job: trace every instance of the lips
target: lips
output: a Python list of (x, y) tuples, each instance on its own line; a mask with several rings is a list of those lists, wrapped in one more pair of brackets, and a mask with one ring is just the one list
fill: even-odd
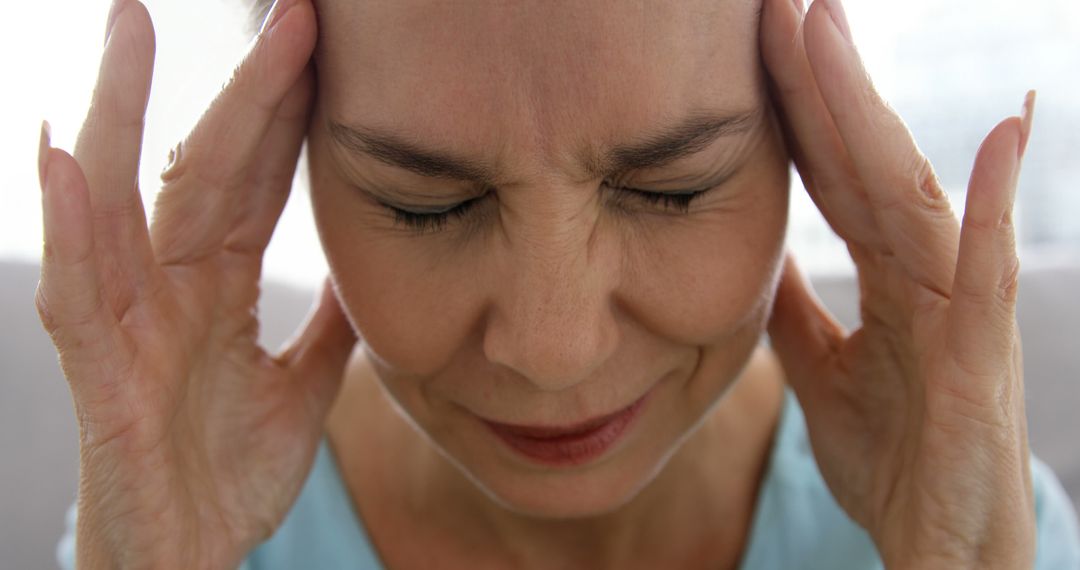
[(615, 444), (639, 416), (649, 394), (647, 393), (632, 404), (614, 413), (566, 426), (525, 426), (484, 421), (494, 434), (511, 448), (528, 459), (551, 466), (564, 466), (579, 465), (596, 459)]

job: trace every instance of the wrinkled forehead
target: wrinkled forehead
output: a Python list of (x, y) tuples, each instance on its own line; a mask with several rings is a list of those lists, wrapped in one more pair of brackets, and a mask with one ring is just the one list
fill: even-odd
[(450, 148), (517, 149), (558, 162), (584, 145), (599, 146), (684, 117), (689, 110), (743, 111), (764, 105), (764, 96), (757, 38), (760, 0), (564, 0), (533, 1), (479, 0), (318, 0), (320, 36), (317, 58), (320, 102), (327, 118), (339, 122), (390, 128)]

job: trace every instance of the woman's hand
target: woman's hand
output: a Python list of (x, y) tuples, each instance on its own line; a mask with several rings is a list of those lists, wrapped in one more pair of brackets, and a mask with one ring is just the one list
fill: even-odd
[(110, 16), (110, 29), (92, 105), (72, 156), (50, 146), (44, 131), (41, 159), (45, 245), (36, 303), (43, 323), (53, 339), (72, 393), (80, 431), (80, 470), (77, 551), (79, 567), (232, 568), (281, 522), (303, 485), (323, 431), (323, 419), (336, 393), (355, 338), (328, 283), (303, 330), (275, 357), (258, 346), (257, 304), (262, 256), (287, 197), (310, 116), (314, 77), (308, 66), (317, 33), (311, 0), (280, 0), (235, 75), (171, 159), (156, 206), (153, 226), (148, 230), (137, 184), (143, 123), (154, 59), (154, 33), (146, 8), (136, 0), (117, 0)]
[(1018, 267), (1011, 213), (1020, 164), (1030, 130), (1033, 96), (1028, 94), (1022, 117), (1007, 117), (986, 137), (975, 160), (962, 227), (956, 219), (927, 159), (920, 153), (901, 119), (876, 95), (855, 50), (838, 0), (818, 0), (802, 20), (802, 8), (789, 0), (764, 0), (762, 47), (790, 147), (807, 190), (834, 230), (845, 240), (858, 269), (863, 327), (849, 334), (821, 307), (789, 257), (785, 266), (768, 332), (805, 414), (811, 445), (825, 481), (843, 509), (869, 532), (888, 568), (1031, 568), (1035, 544), (1034, 502), (1030, 476), (1019, 335), (1014, 315)]

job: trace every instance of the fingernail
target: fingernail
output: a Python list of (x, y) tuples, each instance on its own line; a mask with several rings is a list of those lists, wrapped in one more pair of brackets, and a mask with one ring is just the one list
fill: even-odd
[(107, 19), (105, 39), (104, 44), (107, 44), (116, 20), (122, 10), (120, 9), (126, 0), (113, 0)]
[(1021, 135), (1018, 150), (1018, 158), (1024, 158), (1032, 127), (1034, 109), (1036, 98), (1036, 90), (1029, 90), (1026, 94), (1022, 109), (1021, 118)]
[(47, 120), (42, 120), (41, 131), (39, 145), (39, 182), (42, 190), (44, 192), (47, 175), (48, 157), (51, 146), (51, 127)]
[(852, 42), (852, 37), (844, 9), (840, 0), (822, 0), (834, 23), (843, 36), (848, 42)]
[(261, 35), (268, 30), (272, 28), (282, 17), (292, 3), (292, 0), (276, 0), (265, 20), (260, 28), (259, 35)]

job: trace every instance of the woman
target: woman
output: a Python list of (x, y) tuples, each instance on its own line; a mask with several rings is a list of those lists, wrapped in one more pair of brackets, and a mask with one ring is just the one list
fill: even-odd
[[(41, 145), (46, 245), (37, 303), (73, 391), (82, 439), (78, 516), (66, 563), (82, 567), (271, 568), (874, 568), (1060, 568), (1080, 564), (1075, 517), (1052, 473), (1029, 455), (1014, 304), (1017, 266), (1009, 212), (1030, 127), (1033, 99), (990, 131), (976, 158), (962, 227), (902, 122), (875, 94), (859, 62), (838, 0), (822, 0), (809, 8), (784, 0), (617, 3), (465, 3), (278, 0), (235, 76), (171, 158), (149, 230), (134, 181), (153, 56), (152, 24), (138, 0), (115, 1), (98, 87), (73, 155)], [(260, 259), (285, 201), (303, 141), (307, 140), (314, 214), (332, 274), (303, 330), (276, 355), (256, 345)], [(783, 249), (790, 154), (823, 215), (846, 241), (859, 270), (864, 326), (849, 334), (823, 310)]]

